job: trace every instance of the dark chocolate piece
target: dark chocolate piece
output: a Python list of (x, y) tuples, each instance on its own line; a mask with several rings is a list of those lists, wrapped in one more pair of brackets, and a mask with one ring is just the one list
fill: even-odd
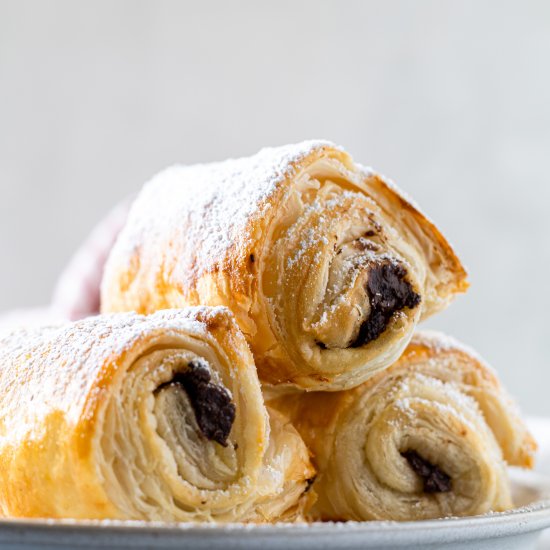
[(402, 265), (390, 262), (386, 262), (371, 267), (368, 274), (368, 279), (366, 288), (371, 308), (369, 316), (361, 325), (356, 338), (348, 347), (360, 347), (376, 339), (384, 332), (394, 313), (406, 307), (412, 309), (420, 303), (421, 297), (413, 289), (410, 283), (405, 278), (408, 272)]
[(176, 384), (182, 387), (186, 393), (194, 410), (197, 423), (202, 433), (208, 440), (215, 441), (226, 448), (227, 440), (235, 418), (236, 409), (228, 392), (221, 386), (211, 383), (211, 375), (207, 366), (201, 360), (194, 360), (189, 363), (186, 371), (177, 373), (170, 382), (160, 385), (157, 391), (169, 385)]
[(431, 464), (430, 462), (423, 458), (415, 451), (409, 450), (401, 454), (407, 461), (414, 472), (422, 478), (424, 492), (429, 493), (449, 492), (451, 489), (451, 477), (436, 465)]

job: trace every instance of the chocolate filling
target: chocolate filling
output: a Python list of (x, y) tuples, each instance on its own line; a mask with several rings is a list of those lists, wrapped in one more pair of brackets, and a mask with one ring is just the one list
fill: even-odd
[(407, 461), (414, 472), (422, 478), (424, 492), (429, 493), (449, 492), (451, 489), (451, 477), (436, 465), (431, 464), (430, 462), (423, 458), (415, 451), (409, 450), (401, 454)]
[(173, 384), (179, 385), (186, 392), (194, 411), (197, 423), (202, 434), (209, 440), (214, 441), (225, 447), (227, 446), (227, 440), (235, 418), (236, 409), (228, 392), (221, 386), (211, 383), (211, 375), (207, 366), (201, 360), (194, 360), (189, 363), (186, 371), (175, 374), (172, 380), (160, 386), (156, 391)]
[(407, 307), (412, 309), (420, 303), (421, 299), (420, 295), (415, 292), (409, 282), (405, 280), (407, 273), (406, 269), (400, 264), (386, 262), (369, 268), (368, 280), (366, 288), (371, 308), (369, 316), (361, 325), (357, 337), (349, 346), (354, 348), (362, 346), (378, 338), (385, 330), (395, 312)]

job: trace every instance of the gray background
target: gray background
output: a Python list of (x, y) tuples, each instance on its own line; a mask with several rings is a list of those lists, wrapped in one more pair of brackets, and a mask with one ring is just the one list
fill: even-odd
[(550, 156), (550, 1), (382, 1), (376, 2), (280, 1), (274, 2), (0, 1), (0, 250), (3, 260), (0, 275), (0, 309), (47, 303), (59, 272), (92, 226), (116, 201), (135, 191), (154, 172), (175, 161), (190, 163), (252, 153), (263, 146), (323, 136), (345, 146), (356, 159), (392, 177), (424, 207), (455, 244), (471, 271), (472, 291), (429, 325), (447, 330), (477, 348), (497, 369), (528, 412), (550, 414), (549, 342), (550, 194), (548, 163)]

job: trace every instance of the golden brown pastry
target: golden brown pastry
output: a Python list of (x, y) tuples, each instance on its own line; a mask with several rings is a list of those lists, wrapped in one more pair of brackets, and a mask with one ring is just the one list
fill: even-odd
[(531, 468), (536, 445), (492, 369), (472, 352), (448, 337), (435, 333), (421, 333), (415, 335), (401, 358), (389, 368), (355, 389), (337, 393), (308, 393), (301, 396), (289, 395), (273, 403), (290, 417), (312, 451), (319, 473), (312, 487), (319, 497), (311, 512), (313, 519), (352, 520), (416, 520), (449, 516), (464, 516), (512, 508), (506, 464)]
[(188, 521), (262, 521), (293, 518), (301, 512), (305, 500), (302, 496), (313, 473), (306, 447), (295, 429), (276, 411), (269, 419), (250, 351), (230, 312), (224, 308), (192, 308), (182, 311), (168, 310), (146, 317), (131, 313), (100, 316), (60, 327), (20, 330), (0, 337), (0, 512), (9, 517), (106, 518)]
[(164, 308), (203, 304), (228, 306), (234, 313), (252, 349), (261, 379), (270, 384), (288, 384), (303, 388), (335, 390), (355, 386), (396, 360), (407, 344), (418, 321), (446, 307), (453, 297), (467, 288), (465, 270), (440, 231), (387, 180), (354, 162), (345, 151), (327, 142), (314, 141), (263, 150), (251, 157), (205, 165), (169, 167), (146, 185), (132, 207), (129, 219), (108, 259), (102, 289), (102, 311), (134, 310), (144, 313)]

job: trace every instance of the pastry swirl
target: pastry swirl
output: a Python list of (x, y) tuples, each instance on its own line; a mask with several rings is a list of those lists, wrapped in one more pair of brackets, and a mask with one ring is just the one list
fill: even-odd
[(466, 516), (512, 508), (506, 464), (532, 468), (535, 444), (493, 371), (472, 352), (446, 336), (429, 332), (416, 334), (398, 362), (357, 388), (339, 393), (313, 393), (280, 397), (275, 405), (290, 417), (312, 451), (319, 474), (312, 488), (319, 497), (311, 512), (311, 518), (329, 520), (416, 520), (452, 516)]
[(302, 512), (304, 492), (313, 473), (306, 447), (295, 429), (276, 410), (268, 417), (250, 351), (230, 312), (224, 308), (192, 308), (182, 311), (168, 310), (146, 317), (131, 313), (102, 316), (59, 327), (15, 331), (0, 338), (0, 509), (5, 516), (139, 519), (179, 521), (269, 521), (277, 518), (292, 519)]
[(142, 313), (187, 305), (225, 305), (233, 311), (253, 351), (261, 380), (270, 384), (287, 384), (308, 389), (336, 390), (353, 387), (396, 360), (408, 342), (418, 321), (444, 308), (456, 294), (467, 289), (465, 269), (437, 228), (387, 180), (354, 163), (346, 152), (327, 142), (315, 141), (261, 151), (252, 157), (205, 165), (172, 167), (157, 176), (141, 190), (107, 263), (102, 286), (102, 307), (104, 311), (134, 310)]

